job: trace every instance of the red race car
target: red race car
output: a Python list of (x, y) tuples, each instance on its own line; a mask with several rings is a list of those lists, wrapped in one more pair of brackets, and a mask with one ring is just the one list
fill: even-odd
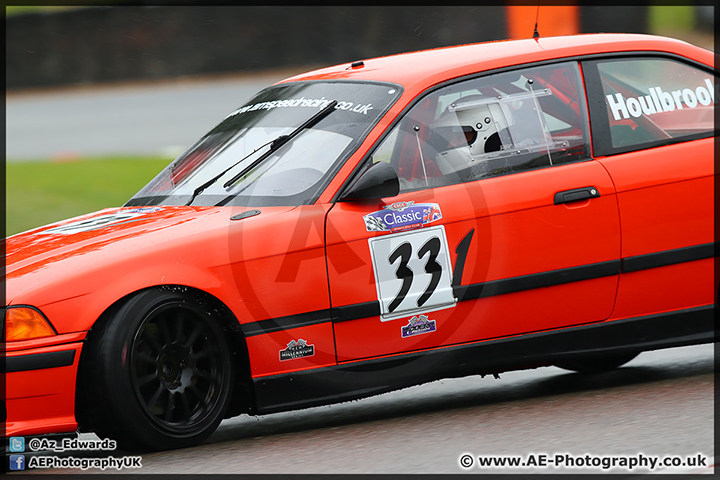
[(714, 53), (680, 41), (645, 35), (603, 34), (518, 40), (459, 46), (358, 61), (295, 76), (266, 89), (229, 115), (120, 208), (107, 209), (7, 238), (7, 292), (3, 331), (6, 366), (5, 432), (8, 437), (92, 430), (130, 450), (176, 449), (204, 441), (223, 419), (244, 413), (258, 415), (356, 399), (439, 379), (553, 365), (588, 373), (620, 366), (642, 351), (715, 341), (713, 318), (719, 284), (714, 277), (714, 115), (718, 92)]

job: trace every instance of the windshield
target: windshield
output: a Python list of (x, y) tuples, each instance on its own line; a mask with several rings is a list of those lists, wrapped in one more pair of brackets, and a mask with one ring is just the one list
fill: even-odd
[[(401, 88), (394, 84), (349, 82), (301, 82), (277, 85), (263, 90), (245, 105), (230, 113), (222, 122), (176, 159), (133, 197), (126, 205), (191, 205), (294, 206), (313, 203), (335, 173), (401, 93)], [(334, 100), (336, 105), (305, 128), (300, 127), (315, 115), (331, 105)]]

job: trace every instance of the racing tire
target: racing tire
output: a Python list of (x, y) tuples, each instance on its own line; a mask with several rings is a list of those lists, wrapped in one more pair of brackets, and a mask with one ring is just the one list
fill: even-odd
[(112, 310), (97, 332), (91, 332), (87, 356), (81, 366), (83, 377), (81, 381), (89, 422), (98, 436), (116, 440), (120, 448), (132, 451), (147, 451), (168, 450), (196, 445), (211, 435), (225, 416), (233, 386), (233, 372), (232, 353), (226, 342), (223, 330), (198, 300), (189, 295), (167, 289), (151, 289), (134, 295)]
[(627, 363), (639, 355), (639, 352), (629, 352), (627, 353), (587, 356), (568, 360), (556, 363), (556, 367), (581, 373), (599, 373), (609, 371), (617, 368)]

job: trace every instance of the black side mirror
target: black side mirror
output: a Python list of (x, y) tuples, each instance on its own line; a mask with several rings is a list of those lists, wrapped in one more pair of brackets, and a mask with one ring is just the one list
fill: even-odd
[(372, 199), (378, 199), (388, 197), (393, 197), (399, 194), (400, 189), (398, 176), (395, 170), (390, 164), (381, 161), (375, 164), (366, 171), (360, 177), (341, 198), (340, 201)]

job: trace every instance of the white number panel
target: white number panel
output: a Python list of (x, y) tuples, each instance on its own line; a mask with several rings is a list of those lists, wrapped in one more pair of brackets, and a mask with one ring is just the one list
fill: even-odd
[(369, 244), (375, 276), (377, 292), (381, 310), (381, 320), (385, 321), (454, 306), (456, 302), (451, 285), (452, 274), (447, 241), (443, 225), (399, 234), (370, 238)]

